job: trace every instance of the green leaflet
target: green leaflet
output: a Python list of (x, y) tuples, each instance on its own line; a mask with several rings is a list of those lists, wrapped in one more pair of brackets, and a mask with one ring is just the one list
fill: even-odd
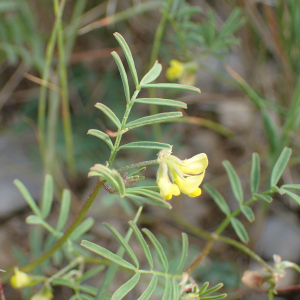
[(158, 98), (138, 98), (137, 100), (136, 98), (134, 102), (139, 103), (149, 104), (160, 105), (164, 105), (168, 106), (184, 108), (185, 109), (187, 108), (187, 104), (183, 102), (179, 101), (166, 99)]
[(91, 228), (94, 224), (94, 219), (90, 217), (85, 220), (74, 230), (69, 239), (71, 240), (75, 240), (79, 238), (89, 230), (91, 229)]
[(29, 192), (22, 182), (17, 179), (13, 181), (15, 185), (16, 186), (31, 209), (36, 215), (41, 217), (41, 213), (36, 203), (33, 199)]
[(251, 208), (247, 206), (241, 205), (240, 207), (242, 212), (248, 220), (249, 222), (253, 222), (255, 220), (255, 216)]
[(117, 32), (113, 34), (114, 35), (121, 47), (125, 55), (130, 70), (136, 87), (139, 85), (137, 73), (132, 55), (129, 47), (122, 35)]
[(264, 195), (255, 193), (254, 196), (261, 200), (263, 200), (269, 203), (271, 203), (273, 201), (272, 197), (268, 195)]
[(257, 153), (253, 153), (252, 158), (252, 162), (250, 179), (250, 183), (251, 193), (253, 194), (257, 193), (260, 181), (260, 163), (259, 156)]
[(43, 191), (42, 205), (41, 214), (43, 219), (47, 218), (50, 212), (52, 206), (53, 200), (53, 179), (51, 175), (47, 174), (45, 177)]
[(119, 265), (129, 269), (134, 270), (137, 268), (122, 258), (113, 253), (106, 249), (94, 243), (87, 241), (88, 240), (83, 240), (80, 245), (91, 251)]
[[(124, 90), (126, 101), (129, 105), (130, 101), (130, 92), (127, 75), (125, 69), (121, 60), (118, 54), (114, 51), (111, 53), (118, 67), (121, 77), (124, 89)], [(120, 129), (121, 129), (121, 125), (120, 128), (118, 127)]]
[(41, 217), (35, 215), (31, 215), (26, 218), (26, 223), (29, 224), (33, 224), (35, 225), (40, 224), (38, 225), (44, 224), (44, 222), (41, 218)]
[(63, 192), (61, 204), (60, 211), (59, 215), (56, 229), (57, 231), (61, 231), (65, 225), (67, 221), (69, 213), (71, 200), (71, 195), (70, 190), (66, 189), (64, 189)]
[(137, 258), (132, 249), (129, 245), (116, 229), (107, 223), (104, 223), (104, 225), (111, 233), (123, 247), (136, 266), (138, 269), (139, 267), (139, 263)]
[(168, 202), (161, 200), (160, 200), (157, 198), (151, 198), (143, 197), (136, 194), (141, 194), (137, 192), (135, 194), (128, 192), (127, 191), (125, 196), (137, 203), (139, 205), (146, 203), (151, 205), (160, 206), (169, 209), (173, 208), (172, 207)]
[(140, 273), (136, 273), (134, 276), (119, 288), (116, 291), (112, 296), (111, 300), (120, 300), (124, 298), (124, 296), (125, 296), (135, 287), (138, 282), (140, 278)]
[(281, 188), (282, 189), (291, 189), (300, 190), (300, 184), (284, 184), (286, 185), (282, 185)]
[(147, 88), (164, 89), (173, 89), (183, 91), (187, 91), (192, 92), (201, 93), (200, 89), (192, 86), (178, 84), (172, 83), (158, 83), (156, 84), (145, 84), (141, 85), (141, 88)]
[(285, 193), (287, 195), (292, 199), (299, 205), (300, 205), (300, 196), (299, 196), (296, 194), (292, 192), (285, 189), (282, 189)]
[(188, 251), (188, 238), (187, 234), (183, 233), (182, 234), (182, 252), (179, 264), (178, 265), (176, 272), (176, 274), (180, 274), (181, 273), (185, 263), (187, 257)]
[(279, 180), (287, 165), (291, 155), (292, 151), (290, 148), (285, 147), (281, 153), (277, 161), (276, 162), (274, 167), (272, 171), (271, 178), (271, 186), (276, 186)]
[(249, 240), (249, 238), (246, 230), (244, 226), (239, 220), (235, 218), (231, 218), (230, 221), (233, 228), (238, 236), (242, 242), (247, 243)]
[(150, 70), (142, 79), (140, 83), (141, 85), (150, 83), (151, 82), (157, 79), (160, 74), (162, 70), (162, 65), (158, 63), (158, 61), (157, 60), (154, 64), (154, 65)]
[(146, 289), (138, 299), (139, 300), (148, 300), (154, 291), (156, 287), (157, 283), (157, 275), (153, 275), (153, 276), (147, 288)]
[(161, 113), (140, 118), (134, 121), (130, 122), (126, 124), (126, 127), (131, 129), (131, 128), (158, 123), (164, 122), (174, 118), (177, 118), (182, 116), (182, 113), (180, 112), (170, 112), (166, 113)]
[(179, 300), (179, 287), (177, 282), (175, 278), (173, 278), (172, 281), (173, 298), (173, 300)]
[(236, 172), (229, 161), (226, 160), (222, 162), (223, 165), (226, 170), (227, 174), (228, 175), (232, 190), (235, 197), (239, 204), (242, 204), (243, 202), (243, 192), (240, 180)]
[(162, 300), (170, 300), (172, 292), (172, 285), (170, 279), (166, 277), (165, 280), (165, 285), (164, 292)]
[(168, 261), (166, 255), (162, 246), (155, 236), (154, 236), (152, 232), (145, 228), (141, 230), (147, 235), (147, 236), (155, 248), (158, 254), (164, 268), (164, 272), (168, 272), (169, 266)]
[(95, 107), (99, 109), (104, 113), (105, 113), (107, 117), (111, 119), (111, 120), (117, 127), (117, 128), (121, 130), (121, 123), (117, 116), (116, 116), (114, 112), (105, 105), (101, 103), (97, 103), (96, 102)]
[(210, 185), (206, 183), (203, 187), (209, 194), (213, 199), (216, 204), (222, 212), (226, 215), (230, 215), (230, 209), (228, 205), (222, 195), (214, 188)]
[(103, 140), (104, 141), (105, 141), (112, 151), (114, 151), (114, 147), (112, 142), (109, 136), (103, 132), (99, 130), (94, 129), (90, 129), (87, 134), (93, 135)]
[(150, 270), (154, 269), (153, 268), (153, 261), (151, 253), (149, 249), (149, 247), (144, 238), (142, 234), (134, 222), (130, 221), (129, 220), (129, 225), (132, 229), (136, 238), (138, 241), (146, 257), (150, 267)]
[[(202, 298), (202, 296), (207, 295), (213, 293), (217, 291), (225, 285), (222, 283), (220, 283), (218, 284), (212, 288), (208, 290), (204, 289), (206, 290), (202, 293), (199, 293), (200, 297), (201, 295), (201, 300), (204, 299), (208, 299), (206, 298)], [(207, 289), (208, 285), (208, 283), (206, 286)]]
[(105, 265), (100, 265), (95, 267), (91, 269), (90, 269), (82, 275), (79, 279), (79, 281), (80, 283), (85, 281), (94, 276), (105, 269)]
[(136, 148), (141, 149), (155, 149), (159, 150), (166, 149), (171, 150), (172, 148), (172, 146), (168, 144), (156, 142), (148, 141), (143, 141), (141, 142), (134, 142), (123, 145), (118, 148), (121, 149), (132, 149)]

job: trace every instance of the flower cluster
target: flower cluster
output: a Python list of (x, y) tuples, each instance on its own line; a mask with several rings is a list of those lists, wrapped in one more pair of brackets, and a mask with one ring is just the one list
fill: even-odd
[(199, 187), (203, 180), (205, 173), (205, 171), (208, 165), (208, 160), (206, 154), (204, 153), (199, 154), (189, 159), (181, 160), (175, 156), (171, 155), (171, 151), (162, 150), (158, 155), (158, 159), (160, 164), (157, 174), (157, 183), (160, 189), (160, 193), (166, 200), (170, 200), (174, 196), (178, 196), (181, 192), (191, 197), (196, 197), (201, 195), (201, 190)]

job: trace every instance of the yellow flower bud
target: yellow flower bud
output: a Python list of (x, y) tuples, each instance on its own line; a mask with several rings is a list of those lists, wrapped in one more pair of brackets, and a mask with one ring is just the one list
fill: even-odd
[(208, 161), (207, 156), (205, 153), (201, 153), (189, 159), (187, 159), (183, 161), (182, 162), (184, 166), (180, 165), (179, 166), (179, 167), (183, 172), (187, 174), (196, 175), (201, 173), (204, 172), (208, 165)]
[(180, 62), (178, 60), (172, 59), (170, 63), (170, 67), (168, 68), (166, 72), (166, 76), (169, 81), (173, 81), (180, 78), (182, 76), (184, 68), (184, 65)]
[(19, 270), (16, 266), (14, 269), (15, 275), (12, 276), (10, 280), (11, 284), (13, 288), (18, 289), (29, 286), (32, 284), (32, 277), (25, 273), (26, 272), (19, 271)]

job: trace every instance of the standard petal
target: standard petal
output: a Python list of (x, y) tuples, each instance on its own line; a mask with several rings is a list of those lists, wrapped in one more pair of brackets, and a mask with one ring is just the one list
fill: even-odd
[(204, 172), (208, 165), (208, 161), (207, 156), (205, 153), (201, 153), (189, 159), (183, 161), (184, 166), (180, 165), (179, 166), (179, 167), (183, 172), (187, 174), (196, 175), (201, 173)]

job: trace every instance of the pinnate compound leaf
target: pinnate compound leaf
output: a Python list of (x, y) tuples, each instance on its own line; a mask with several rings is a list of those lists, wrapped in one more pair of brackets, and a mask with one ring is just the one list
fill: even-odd
[(71, 195), (70, 190), (66, 189), (63, 190), (61, 205), (60, 211), (59, 215), (56, 229), (57, 231), (61, 231), (65, 225), (67, 221), (70, 209), (71, 197)]
[(111, 300), (120, 300), (124, 298), (137, 284), (139, 281), (140, 277), (140, 273), (136, 273), (134, 276), (119, 288), (116, 291), (112, 296)]
[(170, 279), (166, 277), (165, 279), (166, 281), (165, 280), (165, 285), (164, 292), (162, 300), (170, 300), (172, 292), (172, 285)]
[(91, 251), (115, 263), (128, 269), (134, 270), (137, 268), (122, 258), (113, 253), (106, 249), (94, 243), (90, 242), (86, 240), (83, 240), (80, 245)]
[(99, 130), (94, 129), (90, 129), (88, 132), (88, 134), (93, 135), (103, 140), (104, 141), (105, 141), (112, 151), (114, 151), (114, 147), (112, 142), (109, 136), (103, 132)]
[(97, 103), (96, 102), (95, 107), (99, 109), (104, 113), (105, 113), (107, 117), (111, 119), (112, 122), (116, 125), (118, 129), (121, 129), (121, 123), (117, 116), (116, 116), (114, 112), (105, 105), (101, 103)]
[(89, 230), (91, 229), (94, 224), (94, 219), (90, 217), (89, 217), (80, 224), (73, 232), (70, 236), (70, 240), (75, 240), (79, 238)]
[(171, 150), (172, 148), (172, 146), (168, 144), (156, 142), (148, 141), (143, 141), (139, 142), (134, 142), (123, 145), (118, 148), (121, 149), (155, 149), (159, 150), (166, 149)]
[(240, 207), (242, 212), (248, 220), (249, 222), (253, 222), (255, 220), (255, 216), (251, 208), (247, 206), (241, 205)]
[(231, 218), (230, 221), (233, 228), (238, 236), (242, 242), (247, 243), (249, 240), (249, 238), (246, 230), (244, 226), (239, 220), (235, 218)]
[(179, 286), (175, 278), (173, 278), (172, 283), (173, 296), (173, 300), (179, 300)]
[(224, 214), (228, 215), (231, 213), (228, 205), (222, 195), (214, 188), (210, 185), (209, 184), (205, 184), (203, 187), (209, 194), (213, 199), (216, 204), (219, 208)]
[(183, 91), (187, 91), (192, 92), (201, 93), (200, 89), (192, 86), (178, 84), (172, 83), (158, 83), (156, 84), (145, 84), (141, 85), (141, 88), (147, 88), (164, 89), (173, 89)]
[(300, 205), (300, 196), (299, 196), (296, 194), (292, 192), (285, 189), (282, 189), (285, 193), (287, 195), (292, 199), (299, 205)]
[(260, 181), (260, 163), (259, 156), (257, 153), (253, 153), (252, 158), (252, 163), (250, 179), (250, 183), (251, 193), (253, 194), (257, 193)]
[(158, 98), (137, 98), (139, 99), (135, 99), (134, 102), (139, 103), (149, 104), (158, 105), (162, 105), (175, 107), (179, 107), (185, 109), (187, 108), (187, 104), (183, 102), (175, 100), (166, 99)]
[(36, 203), (33, 199), (29, 192), (23, 183), (17, 179), (13, 181), (15, 185), (16, 186), (31, 209), (37, 216), (41, 216), (41, 213)]
[(182, 234), (182, 251), (180, 261), (176, 271), (176, 274), (180, 274), (181, 273), (185, 263), (187, 257), (188, 251), (189, 242), (188, 244), (188, 238), (187, 234), (183, 233)]
[(281, 153), (272, 171), (271, 178), (271, 186), (276, 186), (279, 180), (287, 165), (291, 155), (292, 151), (290, 148), (285, 147)]
[(226, 170), (227, 174), (228, 175), (232, 190), (235, 197), (239, 204), (242, 204), (243, 202), (243, 192), (241, 183), (239, 178), (236, 172), (229, 161), (225, 160), (227, 161), (223, 161), (223, 165)]
[(43, 190), (42, 207), (41, 211), (42, 217), (43, 219), (47, 218), (51, 210), (52, 205), (53, 201), (53, 179), (51, 175), (47, 174), (45, 177)]
[(139, 267), (139, 263), (137, 258), (132, 249), (129, 245), (117, 230), (113, 227), (107, 223), (104, 223), (104, 225), (111, 233), (123, 247), (136, 266), (138, 269)]
[(127, 75), (125, 69), (121, 60), (118, 54), (114, 51), (111, 53), (116, 63), (120, 73), (123, 85), (126, 101), (129, 105), (130, 101), (130, 92)]
[(139, 300), (148, 300), (154, 291), (156, 287), (157, 283), (157, 275), (154, 275), (151, 280), (147, 288), (146, 289), (138, 299)]
[(140, 118), (131, 122), (127, 123), (126, 126), (128, 128), (133, 128), (141, 126), (164, 122), (168, 121), (171, 119), (175, 118), (182, 117), (182, 113), (180, 112), (169, 112), (165, 113), (161, 113)]
[(132, 229), (134, 234), (140, 245), (146, 257), (150, 267), (150, 270), (154, 269), (153, 268), (153, 259), (151, 253), (149, 249), (149, 247), (144, 238), (142, 234), (136, 225), (133, 221), (130, 221), (129, 224)]
[(149, 230), (145, 228), (141, 230), (147, 235), (147, 236), (153, 245), (157, 252), (162, 264), (164, 268), (164, 272), (168, 272), (169, 266), (167, 258), (163, 248), (159, 241), (157, 239), (150, 230)]
[(156, 61), (152, 68), (150, 70), (142, 79), (140, 83), (141, 85), (150, 83), (157, 79), (160, 74), (162, 70), (162, 65)]
[(261, 200), (263, 200), (269, 203), (271, 203), (273, 200), (271, 196), (267, 195), (258, 194), (254, 194), (254, 196)]
[(135, 86), (137, 86), (139, 85), (137, 73), (135, 66), (135, 64), (129, 47), (122, 35), (117, 32), (113, 34), (114, 35), (121, 47), (123, 51), (130, 69), (134, 82)]

